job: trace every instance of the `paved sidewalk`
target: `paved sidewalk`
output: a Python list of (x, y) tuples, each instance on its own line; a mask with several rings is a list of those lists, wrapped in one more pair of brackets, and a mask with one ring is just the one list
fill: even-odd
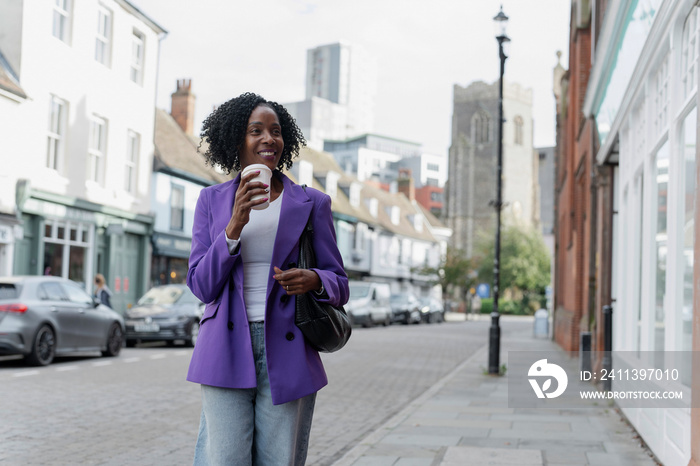
[[(370, 434), (333, 465), (338, 466), (391, 466), (540, 465), (616, 465), (653, 466), (658, 464), (642, 444), (633, 428), (627, 424), (615, 408), (595, 401), (584, 402), (585, 409), (529, 409), (508, 407), (508, 376), (495, 377), (484, 374), (488, 359), (488, 334), (484, 345), (451, 372), (382, 426)], [(546, 351), (552, 353), (557, 364), (578, 369), (578, 360), (570, 357), (548, 338), (534, 338), (531, 326), (522, 327), (523, 318), (503, 316), (501, 320), (501, 362), (507, 364), (508, 351)], [(521, 322), (516, 327), (508, 324), (516, 321)], [(488, 315), (475, 318), (488, 320)], [(451, 314), (452, 321), (459, 317)], [(590, 384), (580, 386), (591, 389)]]

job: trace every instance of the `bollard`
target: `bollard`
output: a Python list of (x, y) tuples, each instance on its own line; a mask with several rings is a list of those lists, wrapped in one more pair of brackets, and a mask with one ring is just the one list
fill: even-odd
[(500, 365), (499, 361), (500, 357), (499, 353), (500, 351), (500, 333), (499, 320), (500, 314), (497, 312), (492, 312), (491, 315), (492, 323), (491, 321), (489, 344), (489, 366), (488, 370), (489, 374), (493, 374), (498, 375), (500, 372)]
[(548, 316), (548, 311), (545, 309), (538, 309), (534, 314), (535, 319), (534, 322), (534, 327), (533, 329), (534, 337), (548, 337), (549, 332), (549, 328), (548, 323), (549, 323)]
[[(609, 373), (612, 371), (612, 316), (613, 311), (612, 306), (608, 305), (603, 307), (604, 327), (604, 351), (602, 361), (603, 368)], [(610, 391), (612, 382), (610, 376), (603, 381), (603, 389), (606, 391)]]
[(580, 337), (580, 371), (592, 372), (591, 349), (591, 332), (581, 332)]

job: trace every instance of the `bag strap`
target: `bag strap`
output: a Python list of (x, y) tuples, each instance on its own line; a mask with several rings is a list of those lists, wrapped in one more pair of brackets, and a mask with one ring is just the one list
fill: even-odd
[[(305, 228), (305, 231), (309, 232), (309, 234), (313, 234), (313, 227), (311, 219), (311, 215), (310, 215)], [(306, 188), (307, 186), (308, 185), (304, 184), (302, 185), (301, 186), (305, 193), (306, 192)]]

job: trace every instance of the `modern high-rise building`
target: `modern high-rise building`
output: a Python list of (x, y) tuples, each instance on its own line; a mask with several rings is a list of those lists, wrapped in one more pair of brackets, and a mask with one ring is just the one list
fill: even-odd
[(374, 113), (377, 88), (377, 70), (376, 61), (361, 46), (340, 42), (321, 46), (307, 50), (306, 101), (318, 96), (333, 103), (342, 105), (347, 108), (347, 118), (345, 123), (346, 137), (351, 137), (373, 131), (374, 123)]

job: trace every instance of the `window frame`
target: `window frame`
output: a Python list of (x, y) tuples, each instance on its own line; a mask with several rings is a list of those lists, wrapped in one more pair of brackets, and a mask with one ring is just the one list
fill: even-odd
[[(184, 231), (184, 209), (185, 187), (171, 182), (170, 211), (170, 230), (175, 231)], [(179, 205), (173, 205), (176, 200), (175, 192), (181, 193), (179, 197), (180, 202)]]
[[(90, 120), (90, 124), (87, 161), (88, 165), (87, 174), (87, 180), (94, 182), (100, 185), (104, 185), (107, 145), (108, 123), (106, 119), (97, 115), (93, 114)], [(95, 142), (96, 130), (98, 130), (99, 138), (96, 146)]]
[(139, 133), (130, 129), (127, 132), (127, 147), (124, 171), (124, 190), (129, 193), (134, 194), (136, 191), (138, 164), (140, 153), (140, 145), (141, 137)]
[[(113, 18), (112, 11), (100, 3), (97, 10), (97, 29), (95, 35), (95, 49), (94, 59), (99, 63), (109, 68), (111, 65), (111, 42)], [(104, 25), (104, 30), (101, 29)]]
[(132, 48), (130, 68), (130, 77), (131, 81), (141, 86), (143, 85), (143, 80), (145, 57), (145, 48), (146, 44), (145, 35), (140, 31), (134, 28), (132, 32)]
[[(45, 165), (48, 168), (62, 173), (65, 148), (66, 130), (67, 126), (68, 102), (54, 95), (51, 95), (49, 103), (49, 126), (47, 136), (47, 151)], [(58, 112), (55, 111), (58, 107)]]

